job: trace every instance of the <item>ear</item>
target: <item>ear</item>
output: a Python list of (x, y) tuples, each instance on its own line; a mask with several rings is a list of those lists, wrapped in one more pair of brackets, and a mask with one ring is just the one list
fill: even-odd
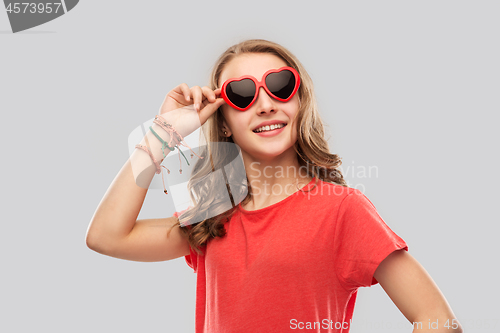
[[(222, 115), (222, 119), (220, 119), (220, 127), (219, 125), (220, 131), (220, 135), (224, 137), (230, 137), (232, 134), (232, 132), (230, 128), (227, 124), (225, 120), (223, 115)], [(226, 132), (226, 134), (223, 133)], [(220, 113), (222, 114), (222, 112)]]
[[(229, 127), (225, 121), (224, 119), (222, 122), (221, 131), (221, 135), (225, 137), (230, 137), (232, 134), (232, 132)], [(225, 132), (227, 133), (224, 133)]]

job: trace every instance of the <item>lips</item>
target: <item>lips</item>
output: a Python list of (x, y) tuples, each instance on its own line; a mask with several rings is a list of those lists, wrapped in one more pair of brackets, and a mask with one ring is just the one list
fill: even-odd
[(271, 125), (263, 126), (255, 130), (254, 129), (254, 133), (258, 133), (267, 132), (280, 129), (286, 126), (285, 124), (277, 124), (275, 125)]
[(279, 125), (283, 124), (285, 126), (283, 126), (284, 128), (287, 124), (286, 122), (278, 120), (270, 120), (272, 121), (267, 121), (263, 122), (257, 126), (251, 131), (255, 132), (264, 126)]

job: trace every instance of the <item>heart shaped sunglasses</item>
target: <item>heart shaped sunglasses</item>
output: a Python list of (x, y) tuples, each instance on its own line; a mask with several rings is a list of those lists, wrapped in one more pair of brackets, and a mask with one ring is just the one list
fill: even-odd
[(247, 111), (257, 99), (260, 88), (263, 87), (270, 96), (281, 102), (286, 102), (294, 96), (300, 85), (300, 78), (298, 72), (292, 67), (285, 66), (278, 69), (271, 69), (264, 74), (260, 82), (255, 77), (248, 75), (237, 78), (229, 79), (224, 82), (221, 88), (221, 96), (226, 102), (230, 106), (240, 111)]

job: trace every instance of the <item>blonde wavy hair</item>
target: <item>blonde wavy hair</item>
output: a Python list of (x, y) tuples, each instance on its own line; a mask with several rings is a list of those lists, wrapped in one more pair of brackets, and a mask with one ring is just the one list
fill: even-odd
[[(224, 224), (228, 222), (236, 210), (240, 201), (244, 205), (252, 199), (252, 189), (245, 174), (241, 175), (242, 168), (236, 167), (228, 168), (238, 155), (239, 149), (234, 143), (231, 137), (224, 136), (221, 129), (224, 117), (220, 107), (206, 122), (202, 127), (202, 131), (206, 136), (206, 145), (200, 147), (200, 155), (205, 158), (198, 160), (193, 169), (191, 177), (188, 183), (188, 189), (195, 206), (180, 215), (173, 227), (180, 227), (181, 231), (187, 235), (190, 246), (199, 254), (203, 254), (201, 249), (210, 239), (225, 236)], [(299, 111), (296, 115), (297, 131), (297, 141), (294, 146), (301, 169), (307, 170), (308, 177), (316, 177), (316, 185), (319, 179), (343, 186), (347, 185), (339, 168), (341, 164), (341, 159), (338, 155), (330, 153), (328, 145), (324, 135), (324, 124), (320, 117), (314, 93), (312, 80), (303, 66), (293, 54), (281, 45), (270, 41), (259, 39), (252, 39), (241, 42), (230, 47), (219, 57), (214, 66), (211, 75), (210, 87), (213, 91), (218, 88), (221, 74), (226, 65), (237, 56), (248, 53), (260, 53), (273, 54), (284, 60), (287, 65), (297, 70), (301, 79), (301, 84), (298, 91), (299, 103)], [(210, 177), (217, 170), (224, 172), (224, 177)], [(231, 206), (229, 206), (225, 193), (229, 193), (231, 200)], [(202, 221), (196, 224), (188, 225), (189, 221)]]

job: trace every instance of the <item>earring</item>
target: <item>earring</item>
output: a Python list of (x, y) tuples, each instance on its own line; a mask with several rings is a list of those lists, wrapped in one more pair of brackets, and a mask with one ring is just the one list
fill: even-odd
[(227, 135), (227, 131), (224, 131), (224, 135)]

